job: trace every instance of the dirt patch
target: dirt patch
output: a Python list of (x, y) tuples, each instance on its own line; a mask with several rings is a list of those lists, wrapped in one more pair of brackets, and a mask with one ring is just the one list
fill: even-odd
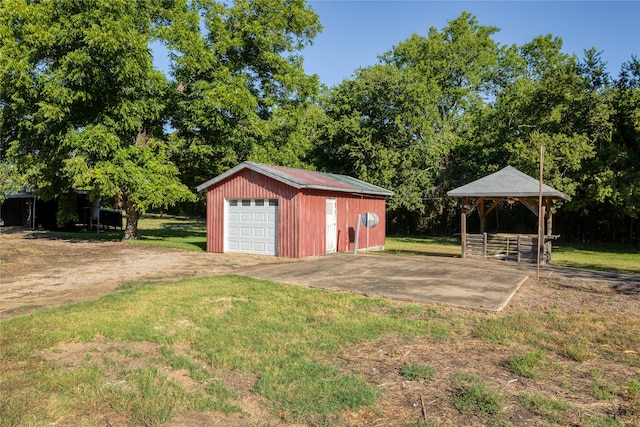
[(230, 273), (240, 269), (260, 265), (293, 261), (274, 257), (233, 254), (219, 254), (135, 245), (120, 242), (100, 241), (90, 241), (75, 239), (57, 239), (52, 233), (2, 229), (0, 236), (0, 319), (22, 314), (41, 309), (96, 298), (109, 293), (124, 283), (137, 281), (156, 282)]
[(57, 367), (65, 369), (72, 369), (81, 366), (103, 366), (107, 359), (114, 368), (110, 371), (117, 371), (117, 368), (132, 370), (146, 366), (150, 358), (161, 356), (160, 346), (152, 342), (129, 342), (125, 343), (111, 342), (102, 337), (98, 337), (93, 341), (88, 343), (80, 342), (70, 342), (48, 349), (39, 351), (37, 354)]

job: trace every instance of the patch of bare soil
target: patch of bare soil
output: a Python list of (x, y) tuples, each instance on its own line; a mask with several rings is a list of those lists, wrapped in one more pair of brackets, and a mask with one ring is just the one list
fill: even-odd
[(40, 309), (93, 299), (111, 292), (123, 283), (135, 281), (155, 282), (231, 273), (239, 269), (264, 264), (286, 261), (275, 257), (198, 252), (128, 244), (120, 242), (100, 241), (90, 241), (75, 239), (58, 239), (47, 232), (35, 232), (12, 229), (0, 229), (0, 307), (0, 319)]

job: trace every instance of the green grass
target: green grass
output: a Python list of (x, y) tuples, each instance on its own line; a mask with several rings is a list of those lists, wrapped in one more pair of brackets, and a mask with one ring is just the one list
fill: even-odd
[[(553, 248), (552, 261), (554, 265), (594, 270), (631, 274), (640, 274), (640, 251), (636, 249), (624, 248), (589, 246), (582, 246), (555, 244)], [(410, 236), (406, 237), (396, 236), (388, 236), (385, 241), (385, 254), (440, 256), (450, 257), (459, 256), (461, 251), (459, 239), (452, 237), (426, 237)]]
[[(442, 329), (442, 319), (416, 318), (411, 314), (393, 311), (396, 304), (382, 300), (230, 276), (205, 279), (194, 279), (171, 284), (150, 285), (124, 290), (96, 300), (44, 311), (3, 321), (0, 333), (2, 360), (0, 391), (3, 397), (0, 409), (2, 425), (39, 424), (52, 422), (66, 414), (114, 412), (125, 415), (134, 425), (152, 425), (166, 421), (183, 409), (237, 411), (232, 393), (212, 378), (212, 369), (251, 373), (258, 378), (252, 390), (287, 416), (287, 421), (315, 423), (327, 416), (374, 403), (379, 391), (362, 377), (344, 374), (326, 360), (345, 346), (391, 334), (410, 337)], [(162, 354), (149, 360), (145, 367), (127, 370), (116, 361), (91, 352), (83, 356), (79, 367), (57, 368), (37, 355), (39, 351), (67, 342), (93, 342), (98, 336), (112, 343), (150, 342), (162, 347)], [(166, 370), (186, 369), (193, 381), (207, 386), (199, 392), (188, 391), (167, 377)], [(189, 346), (190, 356), (177, 355), (176, 346)], [(133, 351), (119, 351), (119, 355), (137, 358)], [(116, 371), (118, 379), (110, 378)]]
[[(525, 344), (544, 351), (554, 353), (566, 359), (581, 362), (592, 359), (597, 355), (616, 360), (631, 366), (640, 367), (640, 361), (634, 355), (640, 335), (638, 331), (640, 324), (639, 319), (619, 318), (614, 326), (600, 317), (588, 314), (569, 313), (563, 314), (549, 312), (547, 313), (519, 313), (501, 317), (477, 318), (471, 331), (472, 336), (497, 344), (508, 346), (519, 344)], [(623, 350), (612, 353), (607, 349), (616, 348)]]
[(202, 251), (206, 250), (206, 222), (201, 219), (197, 219), (182, 217), (175, 217), (163, 218), (159, 217), (145, 216), (139, 220), (139, 239), (130, 243), (135, 244), (177, 248), (195, 251)]
[[(570, 349), (582, 348), (592, 358), (597, 355), (614, 361), (626, 370), (639, 367), (635, 350), (640, 339), (640, 319), (611, 315), (605, 317), (556, 311), (494, 315), (480, 314), (260, 281), (234, 275), (186, 280), (174, 283), (130, 285), (99, 299), (33, 313), (0, 322), (0, 425), (41, 425), (56, 422), (90, 425), (104, 424), (103, 418), (125, 419), (129, 425), (160, 425), (187, 410), (242, 414), (242, 397), (226, 383), (221, 372), (249, 377), (252, 390), (276, 418), (285, 423), (307, 425), (340, 425), (344, 412), (372, 406), (384, 398), (378, 386), (357, 370), (349, 371), (333, 363), (346, 349), (361, 343), (392, 337), (407, 342), (416, 337), (436, 342), (473, 338), (513, 349), (513, 356), (495, 366), (541, 382), (553, 381), (544, 369), (556, 369), (561, 363), (568, 372), (583, 363), (583, 357), (571, 356)], [(462, 373), (446, 379), (436, 377), (436, 369), (427, 364), (428, 358), (401, 363), (396, 368), (404, 379), (426, 381), (425, 390), (441, 390), (443, 402), (490, 425), (508, 425), (500, 411), (516, 401), (490, 387), (487, 376)], [(638, 379), (617, 380), (613, 372), (592, 370), (592, 379), (579, 389), (571, 389), (580, 399), (597, 399), (607, 402), (621, 398), (628, 406), (628, 418), (639, 411), (640, 387)], [(576, 410), (542, 395), (524, 394), (517, 398), (517, 403), (551, 422), (576, 421)], [(102, 345), (77, 353), (75, 366), (58, 366), (42, 357), (42, 351), (68, 343), (93, 343), (97, 341)], [(611, 418), (599, 413), (580, 422), (585, 425), (609, 425)], [(174, 380), (169, 373), (180, 371), (192, 383), (190, 387)], [(137, 344), (152, 343), (155, 353), (145, 355)]]
[[(226, 276), (152, 285), (136, 282), (125, 282), (114, 294), (95, 300), (30, 314), (0, 322), (0, 425), (40, 425), (67, 419), (68, 424), (101, 424), (104, 416), (124, 417), (130, 425), (159, 425), (184, 410), (242, 413), (237, 394), (215, 376), (219, 370), (247, 374), (256, 379), (251, 389), (283, 422), (316, 425), (338, 425), (343, 412), (373, 405), (382, 398), (378, 388), (361, 375), (346, 373), (331, 362), (346, 347), (392, 335), (406, 338), (425, 336), (436, 343), (470, 336), (493, 344), (521, 350), (499, 366), (526, 377), (546, 378), (546, 357), (574, 366), (601, 356), (631, 369), (640, 367), (636, 353), (640, 335), (640, 321), (632, 316), (601, 316), (556, 310), (499, 315), (464, 314), (439, 307), (430, 307), (272, 283), (233, 276)], [(132, 342), (154, 342), (160, 350), (146, 365), (129, 368), (120, 366), (118, 357), (92, 352), (82, 355), (82, 364), (71, 368), (56, 367), (39, 356), (41, 350), (71, 342), (91, 342), (101, 337), (111, 343), (123, 343), (118, 355), (136, 360), (142, 356), (125, 346)], [(140, 243), (203, 250), (206, 239), (204, 222), (185, 218), (144, 217), (140, 224)], [(474, 414), (492, 425), (500, 425), (500, 404), (506, 399), (479, 378), (469, 374), (453, 375), (454, 391), (448, 397), (460, 412)], [(640, 413), (640, 384), (637, 379), (617, 384), (612, 377), (596, 378), (580, 393), (604, 401), (620, 397), (630, 404), (629, 414)], [(460, 252), (456, 239), (389, 237), (386, 244), (388, 253), (453, 256)], [(546, 402), (544, 396), (524, 395), (517, 401), (547, 420), (564, 420), (562, 403)], [(397, 366), (402, 376), (437, 384), (434, 368), (418, 362)], [(175, 382), (166, 372), (183, 370), (198, 387), (194, 391)], [(74, 233), (69, 235), (64, 238), (119, 238), (117, 233)], [(614, 425), (609, 417), (596, 415), (583, 421), (585, 425)], [(625, 259), (627, 252), (609, 251), (617, 268), (616, 259)], [(585, 257), (601, 258), (599, 250)]]
[(567, 424), (563, 418), (563, 412), (569, 408), (569, 404), (567, 402), (556, 397), (540, 393), (522, 393), (517, 396), (517, 401), (519, 405), (540, 415), (544, 419), (550, 422), (560, 424)]
[(454, 407), (463, 414), (470, 413), (482, 417), (488, 417), (498, 415), (502, 410), (502, 397), (497, 390), (487, 385), (477, 376), (467, 373), (459, 373), (454, 375), (454, 383), (455, 387), (453, 398)]
[(416, 237), (388, 236), (385, 241), (385, 249), (384, 253), (389, 254), (412, 255), (439, 256), (451, 257), (460, 255), (460, 248), (459, 239), (451, 237)]
[[(206, 222), (202, 219), (196, 219), (187, 217), (171, 216), (147, 215), (138, 220), (138, 239), (133, 241), (127, 241), (128, 244), (175, 248), (193, 251), (206, 251)], [(62, 238), (71, 239), (104, 240), (122, 240), (123, 231), (110, 231), (98, 233), (92, 232), (69, 232), (57, 231), (52, 233)]]
[(632, 274), (640, 274), (640, 250), (627, 248), (619, 248), (588, 246), (568, 245), (553, 245), (552, 262), (555, 265), (601, 271)]
[(537, 378), (540, 374), (540, 369), (544, 362), (545, 352), (539, 349), (533, 349), (535, 350), (527, 351), (520, 355), (516, 355), (509, 357), (505, 363), (506, 367), (516, 374), (526, 378)]
[(409, 362), (400, 370), (400, 374), (407, 380), (412, 381), (424, 380), (422, 381), (430, 382), (434, 380), (436, 375), (436, 370), (434, 367), (422, 364)]

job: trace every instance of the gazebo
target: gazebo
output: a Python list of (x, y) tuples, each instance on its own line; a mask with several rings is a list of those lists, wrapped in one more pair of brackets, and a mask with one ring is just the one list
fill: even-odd
[[(539, 218), (538, 210), (540, 190), (540, 182), (511, 166), (507, 166), (499, 171), (447, 192), (448, 197), (461, 198), (461, 235), (462, 257), (471, 256), (492, 257), (537, 262), (538, 234), (516, 234), (502, 233), (488, 234), (485, 230), (486, 218), (492, 212), (503, 202), (512, 203), (519, 202)], [(542, 214), (544, 219), (543, 223), (544, 249), (541, 255), (541, 262), (549, 262), (551, 255), (551, 241), (560, 236), (552, 234), (552, 200), (568, 200), (567, 196), (561, 192), (547, 185), (542, 184)], [(467, 217), (477, 209), (480, 220), (480, 234), (467, 233)]]

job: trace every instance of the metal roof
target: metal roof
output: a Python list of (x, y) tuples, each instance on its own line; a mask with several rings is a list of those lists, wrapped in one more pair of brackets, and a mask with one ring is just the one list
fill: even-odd
[(288, 185), (297, 189), (309, 189), (342, 192), (380, 196), (389, 196), (394, 195), (392, 191), (365, 182), (349, 176), (329, 173), (277, 166), (253, 162), (244, 162), (216, 177), (196, 187), (196, 191), (201, 191), (231, 176), (244, 169), (249, 169), (256, 172)]
[(10, 192), (4, 195), (6, 199), (23, 198), (30, 198), (34, 197), (34, 194), (25, 190), (21, 190), (17, 192)]
[[(511, 166), (507, 166), (499, 171), (457, 188), (448, 192), (447, 195), (451, 197), (495, 197), (500, 198), (505, 197), (539, 197), (540, 185), (538, 180), (531, 177)], [(548, 197), (566, 200), (570, 199), (565, 194), (543, 183), (542, 192), (543, 197)]]

